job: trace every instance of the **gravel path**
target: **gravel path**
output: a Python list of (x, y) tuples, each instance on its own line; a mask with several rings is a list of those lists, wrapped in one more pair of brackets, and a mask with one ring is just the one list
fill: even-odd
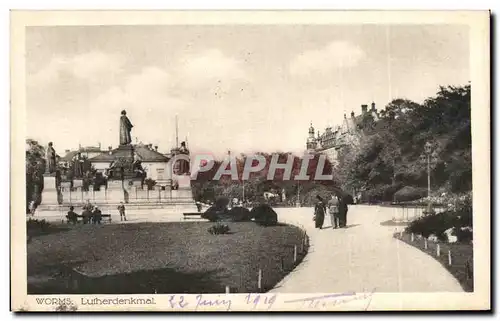
[(392, 237), (396, 228), (392, 226), (383, 226), (379, 223), (392, 219), (392, 209), (375, 206), (355, 205), (349, 207), (346, 229), (331, 229), (329, 215), (325, 219), (323, 230), (315, 229), (312, 219), (313, 208), (276, 208), (280, 221), (302, 226), (306, 229), (310, 238), (310, 251), (303, 263), (281, 281), (271, 292), (291, 293), (332, 292), (366, 292), (375, 290), (377, 292), (463, 292), (460, 284), (441, 264), (423, 252)]

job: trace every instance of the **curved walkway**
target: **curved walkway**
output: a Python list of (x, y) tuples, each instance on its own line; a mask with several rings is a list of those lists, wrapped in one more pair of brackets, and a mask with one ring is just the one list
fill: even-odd
[(460, 284), (441, 264), (423, 252), (392, 237), (396, 228), (392, 226), (381, 226), (380, 223), (392, 219), (392, 209), (377, 206), (355, 205), (349, 207), (346, 229), (332, 229), (329, 216), (325, 217), (324, 230), (315, 229), (312, 219), (313, 208), (276, 208), (280, 221), (301, 226), (306, 230), (310, 238), (310, 248), (305, 260), (270, 292), (290, 293), (333, 292), (366, 292), (376, 289), (376, 292), (463, 292)]

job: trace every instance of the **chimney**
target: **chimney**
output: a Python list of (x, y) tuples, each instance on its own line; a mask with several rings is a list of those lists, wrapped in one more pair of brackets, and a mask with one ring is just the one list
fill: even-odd
[(376, 106), (374, 102), (372, 102), (371, 106), (371, 110), (374, 111), (376, 111), (376, 107), (375, 109)]
[(156, 153), (158, 150), (158, 146), (156, 145), (154, 146)]
[(355, 116), (355, 114), (353, 110), (351, 113), (351, 118), (354, 118)]
[(108, 149), (109, 155), (112, 155), (112, 146), (108, 146)]
[(345, 112), (344, 115), (344, 119), (346, 119), (347, 118)]
[(362, 114), (365, 114), (367, 111), (368, 105), (364, 104), (362, 106), (361, 104)]
[(151, 151), (152, 150), (152, 146), (154, 146), (150, 143), (149, 142), (148, 147)]

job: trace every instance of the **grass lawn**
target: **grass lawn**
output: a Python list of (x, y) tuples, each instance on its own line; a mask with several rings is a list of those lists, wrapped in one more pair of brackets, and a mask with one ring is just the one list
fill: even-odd
[[(262, 227), (252, 222), (228, 223), (231, 234), (219, 235), (211, 235), (206, 231), (214, 224), (209, 222), (172, 222), (166, 223), (111, 224), (107, 225), (76, 225), (65, 231), (59, 229), (56, 234), (34, 235), (29, 239), (27, 252), (28, 294), (50, 294), (54, 293), (69, 294), (88, 294), (92, 293), (111, 294), (142, 293), (223, 293), (228, 285), (232, 293), (258, 292), (258, 270), (262, 268), (262, 292), (269, 290), (303, 259), (307, 251), (307, 247), (300, 246), (304, 239), (304, 234), (299, 228), (283, 224), (271, 227)], [(294, 263), (294, 245), (297, 245), (297, 262)]]
[[(413, 243), (411, 240), (411, 233), (403, 232), (401, 237), (400, 233), (397, 233), (393, 236), (406, 243), (417, 248), (431, 256), (438, 261), (458, 280), (465, 292), (474, 292), (473, 281), (473, 244), (450, 243), (434, 242), (428, 241), (427, 249), (425, 249), (425, 242), (423, 238), (418, 239), (415, 235)], [(451, 251), (452, 264), (449, 266), (448, 251)], [(440, 244), (440, 257), (437, 256), (437, 244)], [(469, 267), (469, 271), (467, 274), (467, 265)]]

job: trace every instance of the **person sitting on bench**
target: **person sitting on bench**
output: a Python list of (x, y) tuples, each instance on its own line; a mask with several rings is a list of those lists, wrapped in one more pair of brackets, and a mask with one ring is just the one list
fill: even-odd
[(72, 206), (70, 206), (70, 210), (68, 212), (66, 216), (68, 222), (70, 223), (77, 224), (78, 222), (78, 214), (74, 212), (74, 207)]
[(83, 220), (83, 224), (91, 223), (92, 215), (92, 214), (91, 210), (85, 209), (82, 213)]
[(94, 224), (101, 224), (102, 217), (102, 213), (100, 209), (96, 206), (95, 206), (93, 211), (92, 214), (92, 220)]

